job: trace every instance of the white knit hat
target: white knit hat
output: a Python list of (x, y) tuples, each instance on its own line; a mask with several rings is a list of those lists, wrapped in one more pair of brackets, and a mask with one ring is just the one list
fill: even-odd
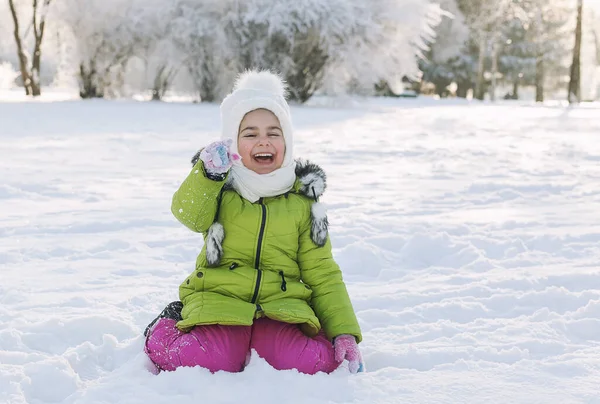
[(222, 139), (233, 139), (231, 152), (239, 153), (237, 144), (239, 128), (241, 122), (247, 113), (257, 109), (266, 109), (275, 114), (281, 125), (286, 146), (286, 151), (283, 166), (291, 164), (293, 160), (293, 131), (289, 106), (285, 98), (286, 92), (286, 84), (280, 76), (268, 71), (256, 71), (250, 70), (241, 74), (236, 81), (233, 91), (224, 99), (220, 106), (222, 125)]
[(285, 154), (281, 167), (268, 174), (258, 174), (245, 167), (242, 160), (234, 160), (230, 172), (229, 179), (235, 190), (244, 198), (253, 203), (263, 197), (270, 197), (284, 194), (292, 188), (296, 179), (295, 169), (296, 165), (293, 155), (293, 132), (289, 106), (285, 100), (286, 86), (284, 82), (279, 76), (268, 71), (247, 71), (238, 77), (233, 90), (221, 103), (222, 135), (222, 140), (233, 139), (230, 152), (239, 154), (238, 147), (238, 135), (240, 123), (248, 112), (258, 109), (265, 109), (271, 111), (278, 119), (282, 129), (286, 147)]

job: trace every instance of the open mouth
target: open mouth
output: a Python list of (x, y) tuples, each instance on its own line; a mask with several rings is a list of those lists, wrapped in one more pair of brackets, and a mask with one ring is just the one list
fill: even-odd
[(253, 159), (260, 164), (269, 164), (273, 162), (274, 160), (274, 155), (271, 153), (258, 153), (254, 155), (253, 154)]

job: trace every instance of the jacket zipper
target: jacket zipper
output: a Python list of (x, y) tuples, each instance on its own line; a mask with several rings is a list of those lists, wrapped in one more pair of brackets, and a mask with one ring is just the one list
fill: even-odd
[(263, 199), (261, 197), (258, 201), (261, 206), (262, 212), (261, 224), (259, 233), (257, 249), (255, 261), (255, 268), (258, 272), (253, 295), (251, 303), (256, 303), (258, 296), (262, 276), (262, 272), (259, 268), (260, 264), (260, 258), (262, 245), (264, 234), (266, 222), (266, 207), (263, 203)]
[(258, 273), (257, 272), (257, 277), (255, 285), (254, 292), (251, 302), (252, 304), (256, 303), (260, 287), (260, 284), (262, 276), (262, 271), (259, 269), (257, 269)]

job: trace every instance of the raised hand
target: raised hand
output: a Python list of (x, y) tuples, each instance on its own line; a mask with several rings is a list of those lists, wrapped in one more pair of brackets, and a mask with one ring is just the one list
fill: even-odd
[(217, 141), (210, 144), (201, 151), (200, 158), (203, 161), (205, 169), (208, 173), (219, 174), (227, 173), (231, 167), (234, 161), (241, 159), (238, 154), (230, 152), (230, 148), (233, 141), (232, 138), (224, 141)]

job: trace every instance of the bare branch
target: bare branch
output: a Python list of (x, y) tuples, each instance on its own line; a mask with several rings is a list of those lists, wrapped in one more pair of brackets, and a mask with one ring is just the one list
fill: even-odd
[(36, 43), (39, 37), (37, 21), (37, 14), (38, 4), (37, 0), (33, 0), (33, 12), (32, 21), (35, 39)]
[(13, 0), (9, 0), (9, 4), (14, 25), (14, 36), (17, 47), (17, 51), (18, 55), (22, 81), (27, 95), (30, 95), (31, 91), (31, 77), (30, 73), (28, 69), (28, 59), (26, 54), (24, 50), (20, 34), (19, 21), (15, 6)]
[(49, 6), (52, 0), (44, 0), (43, 6), (41, 11), (40, 22), (40, 38), (42, 38), (44, 34), (44, 30), (46, 21), (46, 18), (48, 14)]

